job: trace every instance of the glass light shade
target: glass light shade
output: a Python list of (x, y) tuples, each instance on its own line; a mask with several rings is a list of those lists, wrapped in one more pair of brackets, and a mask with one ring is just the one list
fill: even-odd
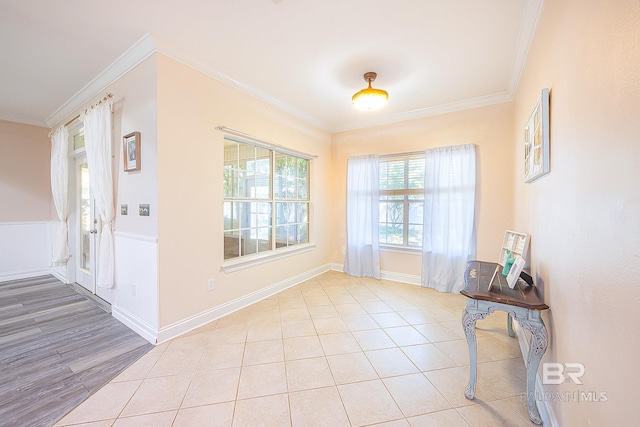
[(372, 88), (369, 83), (369, 87), (358, 92), (352, 98), (352, 102), (355, 107), (360, 110), (370, 111), (379, 109), (385, 105), (388, 100), (388, 93), (383, 90)]

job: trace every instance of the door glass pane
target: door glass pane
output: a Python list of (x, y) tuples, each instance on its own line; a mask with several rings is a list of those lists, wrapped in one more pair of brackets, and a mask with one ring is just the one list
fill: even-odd
[(90, 188), (89, 177), (89, 173), (87, 163), (80, 165), (80, 222), (79, 220), (80, 228), (80, 267), (88, 272), (90, 271), (91, 248), (90, 248), (91, 208)]
[(79, 149), (85, 147), (84, 135), (84, 131), (83, 129), (78, 133), (74, 135), (73, 136), (73, 149), (74, 151)]

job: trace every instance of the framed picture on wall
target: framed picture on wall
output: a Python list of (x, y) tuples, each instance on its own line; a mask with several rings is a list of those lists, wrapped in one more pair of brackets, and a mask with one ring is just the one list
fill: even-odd
[(124, 171), (131, 171), (140, 170), (141, 161), (140, 144), (140, 132), (133, 132), (123, 137), (123, 151), (124, 167)]
[(549, 88), (544, 88), (525, 126), (524, 133), (524, 155), (525, 183), (530, 183), (541, 177), (550, 171), (549, 153)]

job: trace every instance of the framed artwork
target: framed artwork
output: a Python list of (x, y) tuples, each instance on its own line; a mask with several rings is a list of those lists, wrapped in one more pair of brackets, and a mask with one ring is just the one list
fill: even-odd
[(509, 288), (513, 289), (518, 280), (526, 262), (520, 255), (516, 255), (514, 263), (507, 277), (507, 281)]
[(140, 132), (133, 132), (123, 137), (123, 151), (124, 167), (124, 171), (131, 171), (140, 170), (141, 160), (140, 155), (141, 157), (140, 148), (141, 147), (140, 140)]
[(541, 177), (550, 171), (549, 153), (549, 88), (544, 88), (525, 126), (524, 133), (524, 157), (525, 183), (530, 183)]

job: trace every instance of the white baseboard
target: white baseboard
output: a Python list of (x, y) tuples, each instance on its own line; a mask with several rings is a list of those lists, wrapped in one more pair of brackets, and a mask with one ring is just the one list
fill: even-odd
[[(73, 282), (69, 281), (65, 273), (58, 268), (54, 267), (52, 267), (50, 273), (52, 275), (62, 282), (62, 283), (69, 284)], [(66, 270), (66, 265), (65, 268)]]
[[(417, 275), (413, 275), (402, 273), (393, 272), (381, 270), (381, 279), (386, 280), (421, 286), (421, 277)], [(343, 264), (336, 263), (332, 263), (328, 265), (332, 271), (344, 271)]]
[(51, 268), (43, 268), (39, 269), (18, 271), (12, 271), (0, 273), (0, 282), (4, 282), (23, 279), (41, 276), (51, 275), (53, 273)]
[(381, 271), (381, 279), (386, 280), (404, 283), (414, 285), (421, 286), (421, 277), (416, 275), (412, 275), (401, 273), (385, 271)]
[(124, 309), (113, 304), (111, 308), (112, 312), (112, 316), (124, 324), (138, 334), (151, 343), (155, 345), (157, 342), (158, 333), (157, 328), (150, 325), (138, 317)]
[(343, 264), (335, 263), (330, 263), (329, 266), (330, 270), (335, 271), (343, 272), (344, 269)]
[(258, 302), (275, 294), (319, 275), (330, 270), (330, 265), (326, 264), (271, 285), (254, 292), (208, 310), (160, 329), (157, 334), (157, 343), (160, 344), (195, 329), (208, 323)]
[[(543, 400), (537, 400), (537, 406), (544, 425), (546, 427), (558, 427), (559, 425), (549, 401)], [(530, 345), (525, 332), (520, 326), (517, 321), (513, 321), (513, 328), (516, 334), (525, 364), (528, 357), (529, 349), (529, 345)], [(536, 375), (536, 394), (541, 396), (545, 395), (544, 387), (539, 372)]]

